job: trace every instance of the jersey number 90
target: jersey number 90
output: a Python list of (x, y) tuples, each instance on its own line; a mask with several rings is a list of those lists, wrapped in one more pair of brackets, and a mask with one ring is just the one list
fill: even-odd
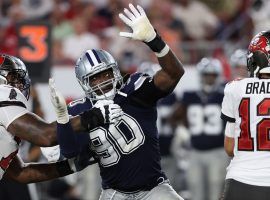
[(119, 162), (120, 158), (121, 158), (121, 154), (130, 154), (144, 144), (145, 136), (139, 124), (135, 119), (128, 115), (124, 114), (121, 120), (116, 124), (111, 124), (108, 129), (102, 128), (104, 127), (99, 127), (90, 132), (90, 136), (94, 151), (100, 156), (100, 162), (102, 166), (107, 167), (111, 166)]

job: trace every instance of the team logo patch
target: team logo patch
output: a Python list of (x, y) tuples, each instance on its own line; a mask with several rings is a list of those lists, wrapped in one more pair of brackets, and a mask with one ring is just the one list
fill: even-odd
[(263, 36), (262, 36), (255, 38), (251, 43), (249, 47), (249, 50), (252, 52), (257, 51), (261, 51), (266, 55), (268, 55), (269, 50), (270, 52), (270, 47), (269, 42), (267, 38)]
[(16, 93), (15, 89), (12, 88), (10, 92), (9, 97), (10, 100), (15, 99), (16, 99), (17, 95), (17, 91)]

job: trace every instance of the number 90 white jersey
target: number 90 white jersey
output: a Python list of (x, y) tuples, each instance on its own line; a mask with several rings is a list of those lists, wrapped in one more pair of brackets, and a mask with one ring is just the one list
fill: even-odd
[(232, 178), (238, 181), (248, 184), (260, 186), (270, 186), (270, 136), (269, 138), (270, 130), (270, 79), (246, 78), (245, 79), (237, 80), (231, 82), (226, 85), (224, 93), (224, 97), (222, 105), (222, 118), (229, 122), (235, 123), (235, 131), (232, 133), (225, 133), (226, 136), (234, 138), (235, 142), (234, 151), (234, 156), (227, 170), (227, 174), (226, 179)]
[(26, 109), (27, 101), (23, 94), (17, 89), (10, 86), (4, 85), (0, 85), (0, 180), (2, 177), (12, 160), (16, 155), (18, 151), (19, 141), (12, 134), (7, 131), (8, 126), (16, 119), (28, 112), (27, 107)]

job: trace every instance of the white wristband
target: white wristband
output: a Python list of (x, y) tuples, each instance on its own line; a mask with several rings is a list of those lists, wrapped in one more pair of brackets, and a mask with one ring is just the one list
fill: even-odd
[(77, 170), (74, 162), (75, 158), (70, 158), (72, 159), (68, 159), (68, 161), (70, 168), (73, 172), (76, 172)]
[(63, 115), (61, 116), (57, 116), (57, 117), (56, 121), (60, 124), (65, 124), (69, 122), (69, 116), (67, 115)]
[(61, 124), (65, 124), (69, 122), (69, 116), (68, 112), (67, 107), (61, 107), (55, 110), (56, 114), (56, 118), (57, 122)]
[(162, 57), (166, 55), (169, 51), (170, 49), (168, 45), (166, 43), (166, 45), (159, 53), (155, 53), (157, 57)]

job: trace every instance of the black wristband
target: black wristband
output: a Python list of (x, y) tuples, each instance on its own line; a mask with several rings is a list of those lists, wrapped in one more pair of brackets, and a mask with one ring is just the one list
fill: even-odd
[(158, 34), (156, 30), (155, 29), (156, 33), (156, 37), (152, 40), (149, 42), (145, 42), (151, 49), (153, 52), (160, 53), (162, 49), (166, 46), (166, 44), (162, 39), (160, 35)]
[(64, 176), (74, 173), (72, 169), (71, 169), (69, 164), (68, 161), (69, 160), (63, 160), (65, 161), (56, 162), (56, 169), (59, 174), (61, 177)]
[(104, 121), (105, 121), (103, 116), (100, 110), (101, 109), (96, 108), (92, 108), (91, 110), (86, 111), (81, 114), (80, 115), (81, 125), (88, 131), (102, 125), (104, 125)]

